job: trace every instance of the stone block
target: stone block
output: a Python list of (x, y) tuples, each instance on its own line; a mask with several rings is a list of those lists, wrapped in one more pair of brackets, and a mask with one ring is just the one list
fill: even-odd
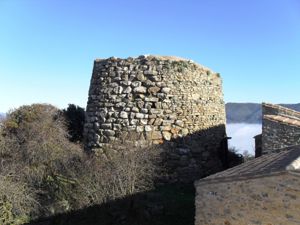
[(140, 133), (138, 132), (143, 132), (144, 130), (144, 126), (137, 126), (136, 129), (137, 132)]
[(132, 112), (137, 112), (135, 113), (139, 112), (139, 108), (135, 107), (133, 107), (132, 110)]
[(148, 124), (148, 120), (146, 119), (141, 119), (139, 120), (141, 125), (147, 125)]
[(167, 131), (163, 131), (162, 134), (164, 139), (168, 141), (170, 141), (172, 137), (172, 134), (171, 133)]
[(183, 136), (185, 136), (189, 134), (189, 130), (186, 128), (183, 129), (179, 131), (181, 132), (179, 134)]
[(156, 109), (152, 108), (151, 110), (150, 108), (150, 114), (159, 114), (163, 111), (160, 109)]
[(151, 70), (145, 70), (144, 73), (146, 75), (154, 76), (158, 74), (158, 72), (154, 70), (149, 71)]
[(162, 139), (163, 137), (161, 132), (159, 131), (152, 131), (151, 135), (151, 139), (153, 140)]
[(127, 94), (132, 92), (132, 88), (129, 86), (125, 88), (123, 92), (123, 93)]
[(131, 86), (135, 88), (138, 87), (142, 86), (141, 85), (141, 81), (135, 81), (131, 83)]
[(145, 126), (145, 131), (148, 132), (152, 131), (152, 127), (148, 125)]
[(166, 87), (165, 87), (161, 89), (161, 92), (164, 93), (168, 94), (171, 90), (170, 88)]
[(149, 110), (146, 108), (142, 108), (141, 111), (141, 113), (147, 114)]
[(111, 130), (104, 130), (103, 133), (105, 136), (114, 136), (115, 135), (115, 131)]
[(177, 126), (184, 127), (184, 122), (180, 120), (176, 120), (175, 123)]
[(148, 88), (148, 93), (152, 95), (156, 95), (158, 91), (159, 93), (160, 89), (159, 87), (154, 87), (156, 86)]
[(158, 98), (154, 97), (146, 97), (145, 100), (147, 102), (157, 102), (160, 100)]
[(153, 124), (155, 120), (156, 119), (152, 118), (148, 120), (148, 124), (150, 125), (154, 125)]
[(137, 79), (140, 81), (144, 81), (146, 79), (144, 75), (142, 74), (144, 73), (140, 73), (137, 75)]
[(156, 120), (155, 118), (154, 125), (156, 126), (160, 126), (162, 124), (163, 120), (164, 119), (158, 118)]
[(103, 123), (102, 125), (101, 123), (101, 128), (104, 129), (111, 129), (112, 128), (112, 124), (110, 123)]
[(147, 90), (146, 87), (140, 86), (141, 87), (137, 87), (133, 89), (133, 92), (136, 93), (146, 93)]
[(171, 129), (172, 129), (170, 125), (165, 125), (167, 126), (160, 126), (160, 130), (163, 131), (171, 131)]
[(123, 119), (128, 118), (128, 113), (124, 111), (123, 111), (121, 112), (120, 113), (120, 118), (125, 118)]
[(143, 119), (145, 116), (145, 114), (141, 113), (137, 113), (136, 112), (135, 117), (139, 119)]
[(136, 103), (137, 105), (140, 109), (143, 108), (144, 108), (144, 101), (139, 101)]

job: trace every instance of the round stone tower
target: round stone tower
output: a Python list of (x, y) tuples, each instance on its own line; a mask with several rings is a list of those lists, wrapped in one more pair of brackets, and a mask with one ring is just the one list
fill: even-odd
[(126, 140), (130, 134), (135, 134), (133, 141), (137, 144), (149, 143), (158, 144), (165, 142), (179, 143), (175, 147), (179, 156), (176, 160), (182, 165), (190, 166), (192, 163), (202, 166), (208, 163), (214, 163), (225, 134), (225, 108), (222, 91), (222, 82), (220, 76), (208, 69), (189, 60), (174, 57), (152, 56), (139, 56), (141, 57), (123, 59), (117, 58), (99, 59), (95, 60), (89, 93), (89, 97), (86, 112), (85, 135), (85, 145), (88, 150), (100, 150), (104, 147), (112, 144), (116, 141)]

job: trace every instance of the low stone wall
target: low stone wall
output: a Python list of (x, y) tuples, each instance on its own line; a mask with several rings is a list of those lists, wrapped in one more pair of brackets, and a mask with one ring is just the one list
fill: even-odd
[(287, 173), (282, 175), (272, 176), (254, 179), (243, 180), (220, 183), (196, 183), (196, 214), (195, 225), (250, 225), (293, 225), (300, 224), (300, 216), (299, 212), (300, 206), (300, 189), (299, 191), (300, 182), (299, 175), (292, 175)]
[(86, 120), (84, 133), (86, 149), (102, 154), (105, 147), (109, 148), (116, 143), (125, 142), (129, 140), (139, 146), (165, 143), (169, 152), (166, 156), (170, 168), (185, 179), (199, 178), (210, 171), (217, 171), (222, 168), (219, 156), (221, 143), (225, 135), (225, 108), (222, 91), (222, 82), (220, 76), (210, 70), (191, 61), (174, 57), (148, 56), (124, 59), (114, 58), (95, 60), (86, 113)]

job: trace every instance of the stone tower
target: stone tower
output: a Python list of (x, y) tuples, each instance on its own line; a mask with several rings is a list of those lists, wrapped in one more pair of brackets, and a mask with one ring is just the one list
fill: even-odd
[(225, 134), (225, 107), (223, 99), (221, 76), (208, 69), (189, 60), (173, 57), (151, 56), (139, 56), (141, 57), (123, 59), (117, 58), (99, 59), (95, 60), (89, 93), (86, 115), (85, 131), (84, 132), (86, 149), (101, 152), (104, 147), (108, 147), (117, 141), (126, 140), (129, 134), (135, 134), (134, 143), (142, 145), (146, 143), (154, 144), (167, 143), (173, 143), (173, 151), (169, 158), (175, 168), (180, 168), (181, 172), (196, 171), (199, 177), (202, 171), (207, 171), (206, 167), (213, 170), (219, 170), (220, 166), (219, 154)]

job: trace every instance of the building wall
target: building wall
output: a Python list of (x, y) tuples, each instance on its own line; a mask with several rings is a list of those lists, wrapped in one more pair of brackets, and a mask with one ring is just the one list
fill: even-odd
[(262, 154), (266, 154), (271, 152), (277, 149), (283, 148), (300, 144), (300, 127), (291, 125), (276, 121), (270, 120), (266, 118), (263, 119), (262, 138)]
[(198, 177), (203, 176), (203, 171), (209, 172), (208, 167), (213, 171), (220, 170), (220, 161), (218, 157), (220, 145), (225, 135), (225, 108), (222, 90), (222, 81), (219, 75), (210, 70), (190, 61), (171, 57), (140, 56), (142, 57), (124, 59), (114, 58), (95, 60), (89, 93), (84, 134), (86, 149), (102, 153), (102, 149), (119, 141), (128, 140), (130, 135), (131, 141), (139, 145), (168, 143), (172, 144), (172, 152), (167, 156), (170, 167), (175, 169), (183, 177), (193, 173)]
[(300, 112), (277, 105), (264, 103), (262, 105), (263, 120), (262, 123), (262, 154), (266, 154), (273, 151), (278, 149), (296, 145), (300, 144), (300, 127), (296, 125), (292, 125), (281, 121), (273, 120), (267, 117), (267, 115), (280, 116), (296, 120), (300, 120)]
[(255, 158), (256, 158), (262, 155), (262, 134), (258, 135), (257, 135), (254, 137), (255, 141)]
[(196, 210), (195, 225), (270, 225), (293, 225), (300, 224), (300, 176), (288, 174), (277, 176), (271, 176), (262, 178), (211, 184), (206, 183), (196, 183)]

